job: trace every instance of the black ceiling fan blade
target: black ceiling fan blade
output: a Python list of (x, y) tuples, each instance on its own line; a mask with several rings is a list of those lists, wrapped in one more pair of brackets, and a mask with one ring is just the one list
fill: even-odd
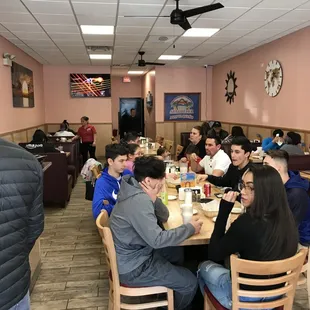
[(213, 4), (196, 8), (184, 11), (183, 12), (185, 17), (190, 17), (198, 15), (212, 11), (220, 9), (225, 7), (220, 3), (217, 3)]
[(145, 65), (155, 65), (162, 66), (166, 64), (164, 63), (159, 63), (149, 62), (145, 62)]
[(180, 28), (181, 27), (186, 31), (190, 29), (191, 28), (192, 28), (188, 20), (186, 19), (185, 18), (185, 22), (181, 23), (179, 23)]
[[(158, 16), (154, 16), (146, 15), (143, 16), (139, 15), (125, 15), (122, 17), (129, 18), (157, 18)], [(159, 16), (160, 17), (170, 17), (170, 15), (165, 15), (167, 16)]]

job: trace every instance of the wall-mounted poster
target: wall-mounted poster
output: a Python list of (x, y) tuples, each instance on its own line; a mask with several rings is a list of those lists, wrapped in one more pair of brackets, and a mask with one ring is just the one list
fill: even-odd
[(195, 120), (199, 121), (200, 115), (200, 93), (164, 93), (164, 120), (167, 121), (195, 121)]
[(13, 103), (13, 107), (30, 108), (34, 108), (34, 92), (33, 73), (31, 70), (24, 67), (14, 62), (13, 63), (11, 69), (12, 81)]

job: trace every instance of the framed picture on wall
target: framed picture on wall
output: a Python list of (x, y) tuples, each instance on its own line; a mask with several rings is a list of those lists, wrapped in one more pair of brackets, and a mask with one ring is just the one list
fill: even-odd
[(200, 99), (201, 93), (164, 93), (164, 121), (200, 121)]
[(13, 63), (11, 68), (12, 82), (13, 106), (13, 107), (28, 108), (34, 108), (34, 93), (33, 72), (29, 69), (24, 67), (14, 62)]

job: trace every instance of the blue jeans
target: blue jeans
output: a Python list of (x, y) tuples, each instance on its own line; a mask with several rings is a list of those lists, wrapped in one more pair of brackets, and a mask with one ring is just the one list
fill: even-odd
[(21, 300), (14, 306), (9, 309), (10, 310), (30, 310), (30, 299), (29, 290), (27, 293), (22, 300)]
[[(232, 309), (232, 285), (231, 280), (230, 271), (219, 264), (215, 263), (211, 261), (204, 261), (200, 266), (198, 273), (198, 279), (201, 292), (204, 294), (204, 286), (206, 285), (212, 294), (222, 306), (228, 309)], [(280, 297), (259, 298), (249, 297), (240, 297), (239, 300), (245, 302), (255, 302), (270, 301), (275, 300)]]

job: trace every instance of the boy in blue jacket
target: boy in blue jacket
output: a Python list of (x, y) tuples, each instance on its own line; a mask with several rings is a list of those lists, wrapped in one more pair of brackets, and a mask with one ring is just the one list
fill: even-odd
[(266, 152), (270, 150), (275, 150), (280, 149), (284, 142), (284, 137), (283, 139), (284, 133), (281, 129), (277, 129), (273, 131), (273, 137), (269, 137), (265, 138), (262, 142), (262, 148), (264, 152)]
[(100, 213), (102, 209), (106, 210), (110, 216), (117, 199), (117, 195), (119, 191), (122, 176), (129, 174), (133, 174), (129, 170), (125, 169), (127, 159), (128, 151), (126, 147), (120, 144), (111, 144), (106, 146), (105, 150), (106, 164), (104, 169), (100, 178), (96, 181), (92, 206), (93, 215), (95, 220)]
[(289, 155), (286, 151), (282, 150), (270, 150), (264, 160), (264, 164), (269, 165), (276, 169), (279, 172), (284, 184), (287, 195), (289, 206), (295, 219), (299, 232), (299, 242), (304, 246), (310, 246), (310, 199), (308, 195), (309, 185), (309, 181), (300, 177), (299, 171), (288, 171), (288, 165)]

